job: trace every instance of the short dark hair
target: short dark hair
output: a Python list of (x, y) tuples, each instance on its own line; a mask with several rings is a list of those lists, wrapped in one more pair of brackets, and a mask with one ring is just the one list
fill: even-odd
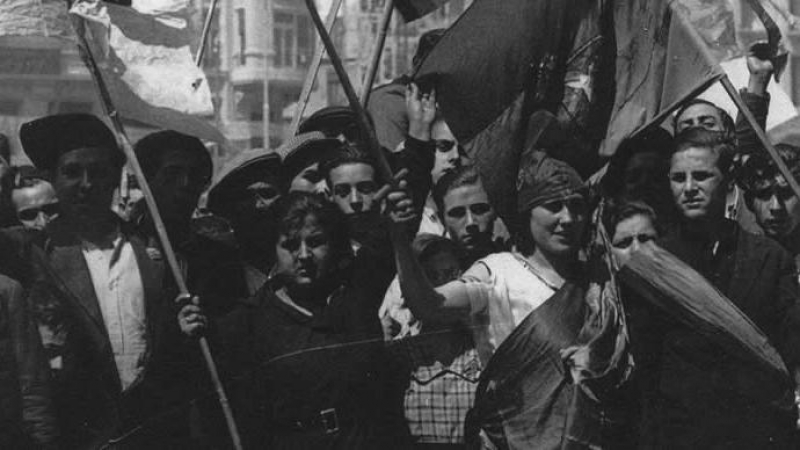
[(454, 170), (443, 175), (436, 184), (433, 189), (432, 195), (440, 216), (443, 216), (445, 212), (444, 202), (444, 198), (450, 191), (463, 186), (468, 186), (482, 184), (479, 172), (475, 166), (467, 164), (457, 168)]
[(352, 254), (346, 216), (334, 203), (315, 193), (293, 191), (280, 199), (276, 205), (276, 214), (279, 219), (278, 226), (278, 235), (291, 235), (300, 231), (304, 227), (307, 216), (314, 216), (320, 225), (330, 237), (330, 242), (336, 257), (345, 258)]
[(735, 138), (735, 123), (732, 117), (726, 111), (715, 104), (705, 99), (696, 98), (689, 101), (679, 108), (673, 118), (673, 130), (677, 133), (678, 119), (688, 108), (697, 105), (705, 105), (713, 107), (721, 117), (723, 130), (722, 132), (727, 139), (734, 140)]
[(320, 167), (320, 171), (324, 176), (329, 187), (332, 187), (330, 175), (331, 171), (336, 168), (348, 164), (366, 164), (373, 168), (375, 175), (375, 181), (380, 184), (382, 180), (375, 161), (367, 152), (356, 144), (345, 142), (336, 150), (334, 156), (324, 161)]
[[(754, 191), (762, 187), (767, 183), (771, 183), (774, 178), (780, 174), (773, 160), (763, 152), (759, 152), (751, 155), (743, 165), (739, 173), (737, 183), (745, 192), (746, 197)], [(783, 161), (796, 180), (800, 181), (800, 148), (789, 144), (780, 143), (775, 145), (776, 150)]]
[(690, 148), (706, 148), (718, 155), (717, 166), (725, 177), (731, 176), (731, 169), (733, 165), (736, 150), (732, 141), (726, 137), (723, 133), (699, 128), (690, 128), (680, 133), (676, 136), (674, 146), (670, 156)]
[(617, 225), (625, 220), (638, 215), (642, 215), (649, 218), (660, 235), (662, 231), (659, 227), (656, 214), (653, 208), (643, 201), (623, 197), (619, 198), (610, 199), (605, 205), (602, 216), (602, 222), (608, 234), (608, 238), (613, 240), (616, 230)]

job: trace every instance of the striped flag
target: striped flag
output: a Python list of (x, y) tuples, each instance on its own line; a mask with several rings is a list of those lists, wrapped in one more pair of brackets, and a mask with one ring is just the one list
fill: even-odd
[(209, 140), (224, 142), (224, 137), (207, 120), (214, 112), (208, 82), (202, 70), (195, 65), (189, 45), (195, 37), (190, 27), (188, 0), (133, 0), (129, 6), (93, 0), (77, 0), (69, 12), (84, 20), (83, 33), (90, 53), (97, 65), (112, 102), (123, 118), (135, 120), (161, 128), (170, 129)]

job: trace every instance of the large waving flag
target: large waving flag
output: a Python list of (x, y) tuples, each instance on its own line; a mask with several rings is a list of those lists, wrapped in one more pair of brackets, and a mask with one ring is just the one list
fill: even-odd
[(694, 97), (723, 76), (725, 72), (718, 66), (718, 58), (736, 54), (728, 31), (728, 21), (733, 19), (725, 13), (725, 0), (698, 1), (694, 0), (632, 0), (616, 3), (615, 24), (617, 46), (616, 97), (608, 132), (600, 152), (604, 156), (611, 156), (622, 140), (644, 126), (664, 118), (688, 98)]
[(195, 65), (189, 44), (196, 39), (189, 26), (189, 0), (132, 0), (130, 7), (94, 0), (77, 0), (69, 11), (84, 20), (83, 33), (92, 57), (95, 61), (115, 107), (123, 118), (135, 120), (161, 128), (171, 129), (205, 139), (224, 142), (224, 137), (206, 119), (214, 112), (208, 82), (202, 70)]

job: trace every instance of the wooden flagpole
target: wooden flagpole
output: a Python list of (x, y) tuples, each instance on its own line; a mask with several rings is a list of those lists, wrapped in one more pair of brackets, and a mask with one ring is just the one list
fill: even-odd
[[(293, 136), (297, 133), (302, 116), (309, 102), (311, 92), (317, 76), (325, 50), (324, 43), (320, 40), (315, 50), (309, 70), (306, 75), (304, 83), (289, 130), (289, 136)], [(334, 0), (327, 15), (325, 25), (328, 33), (331, 33), (335, 24), (336, 17), (343, 1), (344, 0)]]
[(739, 110), (744, 116), (756, 134), (759, 140), (770, 157), (775, 163), (778, 170), (787, 182), (797, 198), (800, 199), (800, 186), (773, 145), (769, 140), (765, 132), (757, 122), (753, 114), (743, 100), (738, 92), (729, 79), (726, 74), (719, 80), (727, 93), (734, 102)]
[(373, 50), (370, 66), (364, 81), (361, 94), (361, 102), (362, 106), (367, 107), (371, 92), (383, 52), (385, 46), (385, 42), (389, 26), (390, 26), (394, 8), (394, 0), (385, 0), (385, 7), (382, 16), (381, 28), (379, 32), (378, 39)]
[[(192, 298), (177, 260), (176, 255), (167, 234), (166, 228), (157, 206), (153, 195), (134, 150), (125, 130), (118, 112), (114, 106), (107, 88), (89, 48), (84, 32), (83, 20), (72, 15), (73, 22), (79, 41), (79, 50), (84, 61), (90, 71), (105, 111), (111, 122), (115, 133), (141, 189), (164, 253), (179, 291), (179, 298), (184, 299)], [(205, 337), (200, 337), (199, 343), (206, 365), (218, 396), (226, 421), (233, 445), (236, 450), (243, 450), (240, 437), (227, 396), (222, 385), (209, 345)]]
[(344, 68), (342, 61), (337, 52), (330, 37), (323, 24), (313, 0), (305, 0), (308, 9), (319, 34), (347, 97), (350, 106), (356, 114), (360, 131), (366, 137), (368, 150), (375, 159), (382, 177), (389, 183), (396, 183), (392, 170), (378, 142), (375, 131), (365, 110), (358, 98), (351, 82)]
[(213, 19), (218, 2), (218, 0), (211, 0), (210, 7), (205, 19), (200, 41), (195, 59), (195, 65), (200, 68), (204, 57), (204, 56), (208, 38)]

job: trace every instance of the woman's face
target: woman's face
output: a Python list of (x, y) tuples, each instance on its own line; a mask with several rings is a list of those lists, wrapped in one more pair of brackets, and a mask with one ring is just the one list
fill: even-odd
[(586, 202), (582, 196), (577, 195), (563, 199), (555, 200), (533, 208), (530, 214), (530, 232), (536, 249), (548, 256), (562, 257), (574, 254), (579, 248), (584, 232), (588, 211)]
[(277, 270), (289, 286), (308, 288), (316, 287), (331, 273), (333, 265), (333, 254), (329, 234), (323, 229), (314, 215), (308, 215), (300, 229), (291, 233), (284, 233), (279, 236), (276, 248), (277, 264)]

